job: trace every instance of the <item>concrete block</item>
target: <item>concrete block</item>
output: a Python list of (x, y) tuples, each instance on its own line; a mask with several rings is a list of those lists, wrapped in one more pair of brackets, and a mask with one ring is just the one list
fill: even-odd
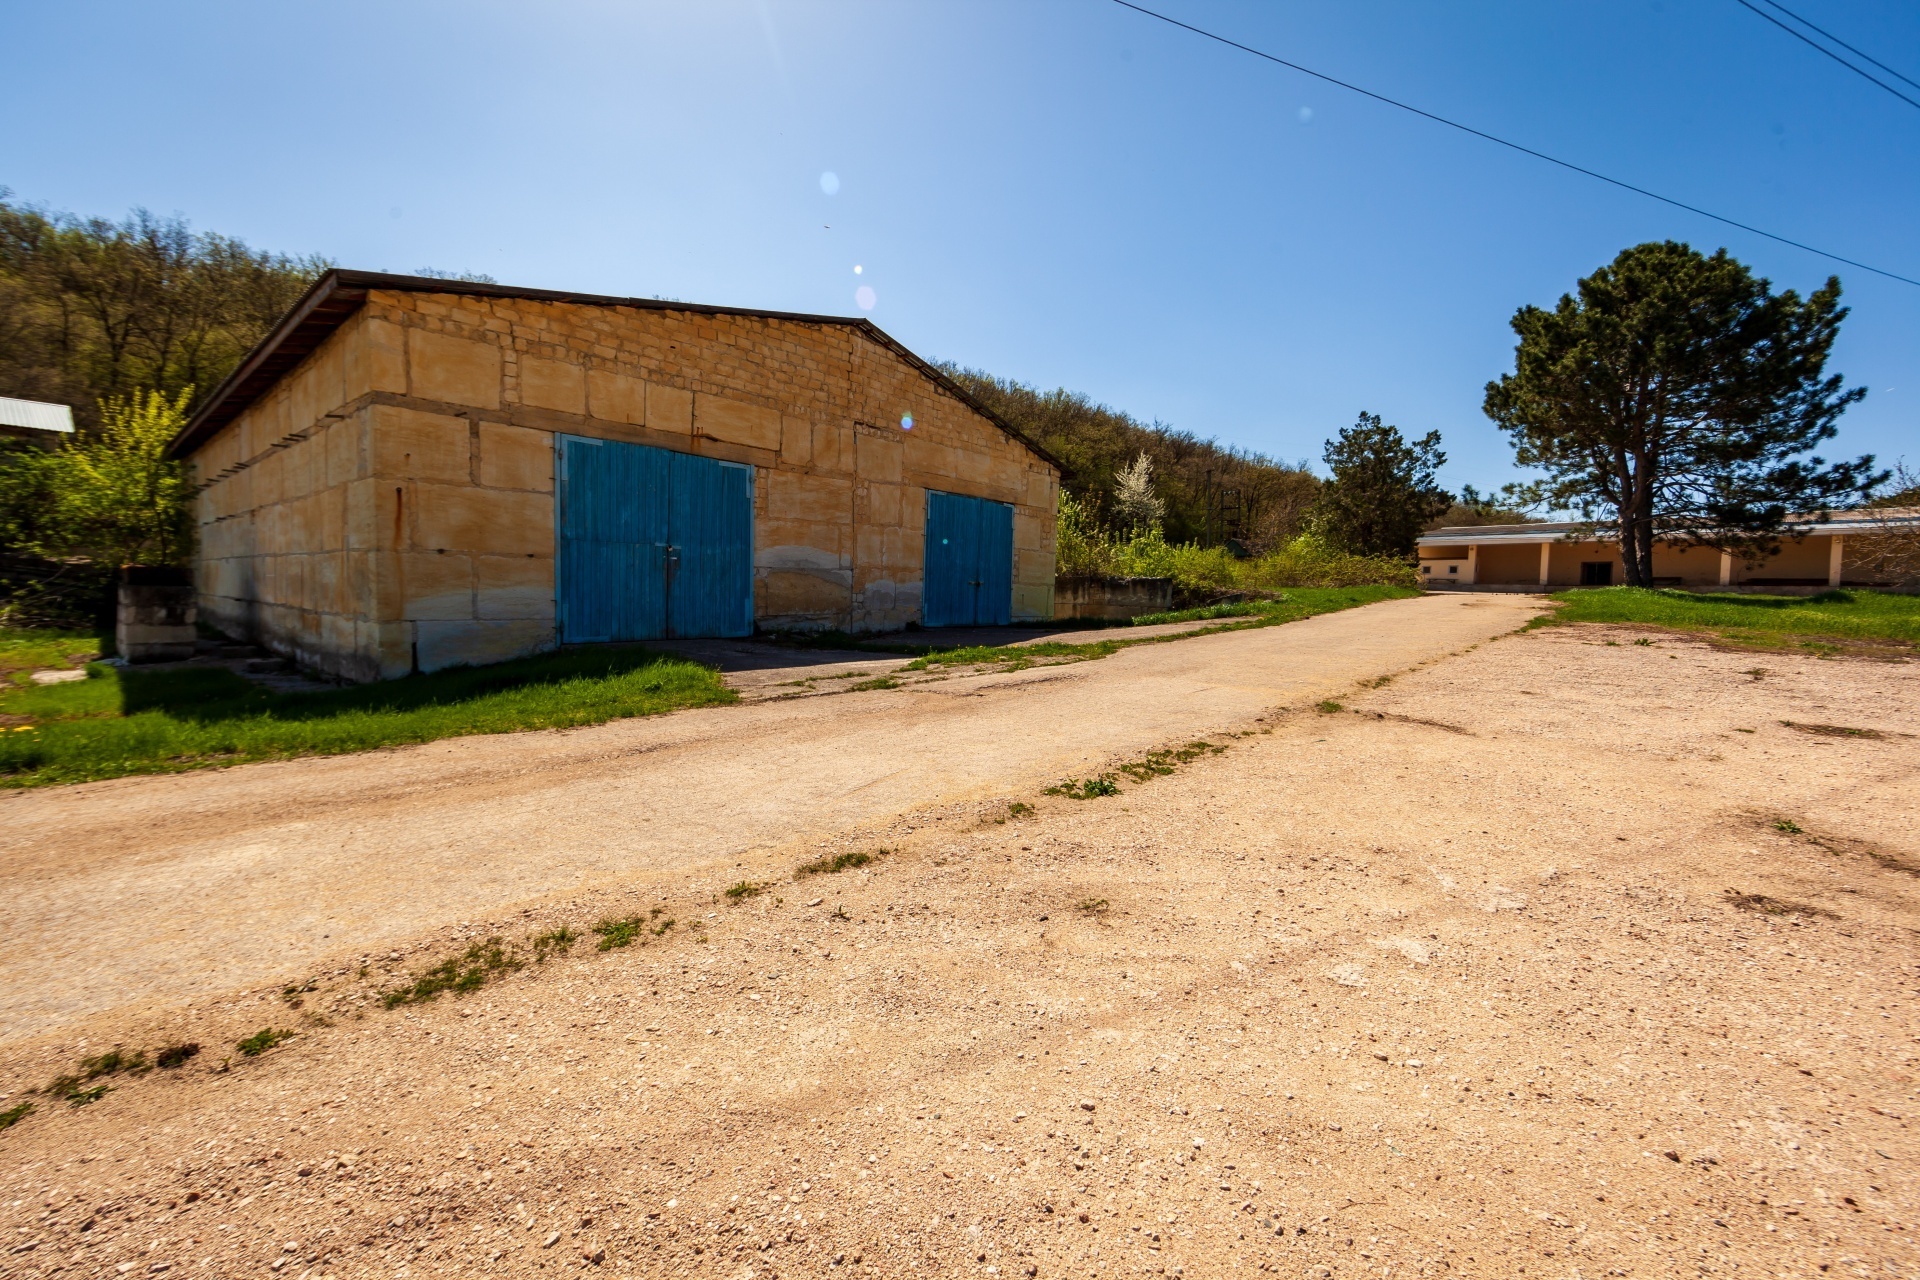
[(852, 443), (853, 429), (850, 424), (816, 421), (814, 425), (812, 447), (813, 469), (819, 471), (844, 474), (852, 471), (853, 447)]
[(522, 353), (517, 360), (519, 398), (521, 403), (528, 406), (584, 416), (587, 411), (587, 388), (586, 371), (582, 365)]
[(782, 425), (780, 411), (701, 393), (694, 397), (694, 422), (697, 434), (732, 444), (774, 451), (780, 448)]
[(694, 393), (651, 382), (647, 386), (646, 425), (655, 430), (681, 435), (692, 436)]
[[(369, 659), (367, 665), (376, 669), (378, 679), (388, 679), (406, 675), (414, 670), (415, 623), (394, 621), (361, 622), (357, 629), (357, 651)], [(454, 623), (448, 626), (470, 625)]]
[(851, 559), (843, 550), (846, 530), (841, 527), (787, 522), (768, 522), (756, 529), (755, 567), (759, 569), (793, 569), (816, 573), (850, 574)]
[(542, 652), (555, 646), (555, 633), (551, 624), (528, 620), (502, 621), (471, 620), (463, 622), (440, 622), (424, 621), (417, 624), (417, 657), (419, 670), (428, 672), (461, 665), (484, 665)]
[(479, 435), (481, 484), (488, 487), (550, 492), (553, 488), (554, 446), (552, 433), (502, 424), (482, 423)]
[(500, 620), (518, 619), (540, 621), (551, 627), (555, 617), (555, 562), (551, 556), (492, 557), (476, 557), (476, 613), (481, 619)]
[(399, 601), (399, 617), (409, 620), (471, 619), (474, 615), (473, 565), (465, 555), (411, 552), (382, 557), (382, 569), (393, 578), (383, 594)]
[(876, 525), (897, 527), (902, 524), (903, 499), (906, 489), (903, 485), (875, 483), (867, 486), (867, 520)]
[(903, 468), (903, 447), (900, 438), (879, 435), (866, 431), (857, 431), (855, 435), (855, 470), (860, 479), (889, 483), (901, 483)]
[(502, 359), (499, 347), (483, 339), (415, 329), (407, 329), (410, 393), (416, 397), (481, 408), (498, 408), (501, 402)]
[(399, 517), (396, 481), (369, 478), (352, 482), (346, 486), (347, 501), (345, 546), (351, 550), (372, 550), (378, 547), (399, 545), (404, 531), (397, 526)]
[(853, 516), (853, 486), (850, 480), (780, 470), (770, 470), (764, 473), (764, 484), (767, 500), (766, 512), (769, 519), (813, 522), (827, 524), (851, 524)]
[(783, 415), (781, 431), (780, 460), (783, 465), (795, 467), (805, 467), (810, 463), (812, 456), (813, 424), (808, 418)]
[(471, 479), (470, 427), (466, 419), (379, 404), (371, 408), (372, 471), (375, 476), (464, 484)]
[(359, 344), (363, 356), (366, 390), (404, 394), (408, 391), (406, 330), (386, 320), (362, 312), (363, 318), (358, 330)]
[(761, 575), (758, 611), (765, 615), (792, 617), (796, 615), (833, 616), (846, 614), (852, 608), (851, 584), (845, 579), (797, 571), (775, 570)]
[(363, 447), (368, 423), (372, 414), (364, 410), (348, 418), (336, 420), (326, 429), (322, 438), (326, 456), (325, 484), (329, 486), (342, 485), (365, 475), (366, 452)]
[(646, 425), (648, 384), (638, 377), (612, 370), (592, 368), (587, 371), (588, 402), (587, 415), (598, 419), (635, 425)]
[(438, 549), (484, 555), (554, 555), (555, 541), (553, 497), (549, 494), (419, 484), (412, 519), (415, 546), (421, 550)]

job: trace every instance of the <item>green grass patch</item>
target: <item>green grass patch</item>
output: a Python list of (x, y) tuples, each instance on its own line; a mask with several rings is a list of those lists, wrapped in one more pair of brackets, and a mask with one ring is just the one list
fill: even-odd
[(646, 916), (608, 917), (595, 924), (591, 930), (600, 937), (596, 948), (602, 952), (626, 947), (637, 941), (644, 941), (644, 935), (663, 936), (676, 922), (671, 918), (659, 921), (664, 909), (656, 907)]
[(41, 1092), (64, 1100), (74, 1107), (87, 1105), (98, 1100), (110, 1091), (111, 1086), (93, 1084), (97, 1079), (122, 1073), (143, 1074), (152, 1067), (144, 1052), (114, 1049), (104, 1054), (84, 1059), (76, 1071), (56, 1078)]
[(99, 638), (91, 632), (48, 629), (0, 628), (0, 678), (0, 686), (9, 683), (23, 683), (27, 672), (41, 669), (71, 667), (99, 658), (101, 648)]
[(1131, 621), (1134, 626), (1221, 619), (1242, 619), (1263, 624), (1283, 623), (1389, 599), (1408, 598), (1422, 594), (1419, 590), (1400, 586), (1377, 585), (1371, 586), (1316, 588), (1291, 588), (1275, 593), (1274, 598), (1244, 601), (1138, 616)]
[(553, 955), (567, 953), (580, 935), (568, 926), (564, 925), (556, 929), (535, 936), (532, 941), (535, 963), (543, 963)]
[(1217, 755), (1225, 752), (1226, 747), (1203, 741), (1194, 741), (1180, 748), (1152, 751), (1140, 760), (1120, 765), (1118, 770), (1139, 782), (1144, 783), (1154, 777), (1172, 775), (1177, 767), (1209, 754)]
[(410, 985), (383, 993), (382, 1000), (386, 1008), (429, 1001), (448, 991), (464, 994), (477, 990), (495, 977), (523, 967), (523, 961), (511, 951), (500, 937), (494, 936), (473, 944), (461, 955), (447, 959), (418, 975)]
[(762, 883), (744, 880), (731, 886), (725, 890), (725, 896), (732, 902), (736, 904), (743, 902), (764, 892), (768, 886)]
[(1336, 714), (1344, 710), (1343, 704), (1335, 700), (1328, 699), (1316, 704), (1316, 710), (1322, 714)]
[(275, 694), (222, 667), (188, 667), (157, 671), (90, 666), (88, 681), (0, 690), (0, 786), (23, 787), (218, 766), (294, 756), (339, 754), (467, 735), (579, 726), (737, 700), (714, 669), (636, 647), (564, 651), (481, 668), (464, 668), (374, 684), (301, 694)]
[(1670, 630), (1708, 633), (1733, 644), (1756, 648), (1802, 648), (1828, 652), (1864, 645), (1912, 647), (1920, 643), (1920, 597), (1852, 589), (1832, 590), (1808, 597), (1694, 593), (1685, 591), (1614, 587), (1561, 593), (1552, 597), (1560, 608), (1534, 625), (1550, 625), (1585, 622), (1648, 626)]
[(0, 1111), (0, 1131), (7, 1130), (33, 1112), (35, 1108), (31, 1101), (24, 1101)]
[(1103, 774), (1087, 779), (1068, 779), (1059, 785), (1045, 789), (1045, 794), (1081, 800), (1118, 795), (1121, 791), (1113, 774)]
[(237, 1042), (236, 1047), (243, 1056), (254, 1057), (260, 1055), (293, 1037), (294, 1033), (290, 1030), (267, 1027), (252, 1035)]
[[(1419, 590), (1395, 586), (1346, 587), (1289, 589), (1269, 599), (1141, 616), (1133, 620), (1133, 626), (1197, 620), (1220, 620), (1219, 630), (1236, 630), (1280, 624), (1391, 599), (1419, 596)], [(1058, 661), (1092, 660), (1107, 657), (1127, 647), (1178, 640), (1186, 636), (1127, 637), (1121, 628), (1100, 639), (1081, 643), (1057, 640), (1001, 646), (980, 645), (946, 648), (920, 647), (920, 656), (906, 665), (907, 670), (931, 669), (945, 666), (998, 665), (1002, 671), (1019, 671), (1049, 658)]]

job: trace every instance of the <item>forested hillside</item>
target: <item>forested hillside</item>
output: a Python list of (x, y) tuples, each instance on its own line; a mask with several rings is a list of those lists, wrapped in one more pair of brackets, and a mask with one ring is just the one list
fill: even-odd
[[(195, 400), (211, 391), (328, 264), (326, 258), (259, 251), (230, 236), (192, 230), (184, 220), (136, 211), (121, 221), (56, 212), (14, 201), (0, 188), (0, 395), (70, 403), (82, 428), (95, 424), (101, 398), (154, 388), (171, 398), (191, 386)], [(949, 366), (947, 370), (982, 400), (1066, 463), (1066, 485), (1098, 522), (1110, 513), (1115, 477), (1144, 451), (1153, 461), (1153, 490), (1164, 504), (1164, 535), (1169, 542), (1218, 545), (1231, 538), (1258, 553), (1298, 535), (1321, 485), (1312, 473), (1157, 423), (1148, 424), (1066, 389), (1045, 392), (977, 370)]]
[(948, 365), (946, 371), (982, 401), (1060, 459), (1066, 467), (1065, 487), (1100, 519), (1110, 511), (1116, 475), (1144, 451), (1153, 461), (1153, 488), (1165, 505), (1163, 528), (1167, 542), (1218, 545), (1231, 537), (1255, 553), (1271, 549), (1301, 533), (1321, 482), (1306, 469), (1219, 444), (1160, 423), (1147, 424), (1065, 388), (1046, 392), (980, 371)]
[(195, 233), (182, 219), (156, 217), (141, 209), (119, 222), (54, 212), (16, 202), (0, 187), (0, 395), (71, 404), (82, 427), (97, 421), (99, 399), (140, 389), (158, 389), (170, 399), (189, 386), (200, 396), (210, 391), (328, 265), (323, 259), (263, 252), (218, 233)]

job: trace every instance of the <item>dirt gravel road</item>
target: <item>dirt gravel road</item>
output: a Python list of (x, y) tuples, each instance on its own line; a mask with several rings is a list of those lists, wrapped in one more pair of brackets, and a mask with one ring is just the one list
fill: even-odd
[[(1560, 627), (1504, 638), (1368, 690), (1338, 712), (1249, 717), (1198, 754), (1095, 800), (1038, 795), (845, 834), (829, 850), (891, 853), (840, 874), (793, 877), (729, 906), (721, 867), (695, 887), (666, 872), (435, 937), (426, 957), (318, 973), (310, 991), (242, 993), (112, 1035), (128, 1050), (190, 1037), (205, 1047), (181, 1068), (101, 1077), (112, 1092), (80, 1109), (20, 1091), (107, 1049), (110, 1038), (0, 1047), (0, 1083), (40, 1108), (0, 1136), (0, 1271), (8, 1275), (513, 1276), (575, 1272), (697, 1277), (1520, 1276), (1880, 1276), (1917, 1274), (1920, 869), (1920, 666), (1729, 653), (1687, 639)], [(501, 975), (474, 993), (386, 1010), (377, 995), (497, 930), (511, 946), (567, 921), (583, 934), (570, 951)], [(626, 947), (596, 951), (588, 926), (607, 913), (643, 918)], [(231, 1047), (265, 1024), (297, 1036), (251, 1059)]]
[(1238, 723), (1275, 706), (1308, 704), (1373, 676), (1399, 671), (1514, 629), (1541, 609), (1537, 599), (1491, 596), (1404, 599), (1279, 626), (1141, 646), (1098, 661), (833, 697), (710, 709), (557, 732), (474, 737), (391, 751), (4, 794), (0, 805), (0, 1019), (0, 1042), (57, 1031), (81, 1019), (207, 996), (399, 944), (427, 930), (670, 869), (686, 884), (718, 867), (786, 865), (790, 849), (896, 815), (1028, 791), (1140, 752)]

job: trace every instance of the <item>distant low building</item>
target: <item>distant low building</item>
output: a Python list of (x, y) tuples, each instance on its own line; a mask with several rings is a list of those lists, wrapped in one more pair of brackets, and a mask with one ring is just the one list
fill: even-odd
[[(1605, 529), (1578, 523), (1533, 523), (1439, 528), (1428, 532), (1417, 541), (1422, 585), (1438, 588), (1556, 589), (1565, 587), (1618, 585), (1624, 580), (1618, 538)], [(1777, 553), (1754, 562), (1710, 547), (1656, 541), (1653, 557), (1654, 586), (1697, 588), (1822, 588), (1846, 585), (1879, 586), (1870, 570), (1848, 560), (1848, 537), (1920, 527), (1920, 508), (1903, 507), (1829, 512), (1823, 517), (1789, 518)]]
[(72, 412), (69, 405), (0, 397), (0, 437), (27, 439), (48, 448), (54, 447), (74, 431)]

